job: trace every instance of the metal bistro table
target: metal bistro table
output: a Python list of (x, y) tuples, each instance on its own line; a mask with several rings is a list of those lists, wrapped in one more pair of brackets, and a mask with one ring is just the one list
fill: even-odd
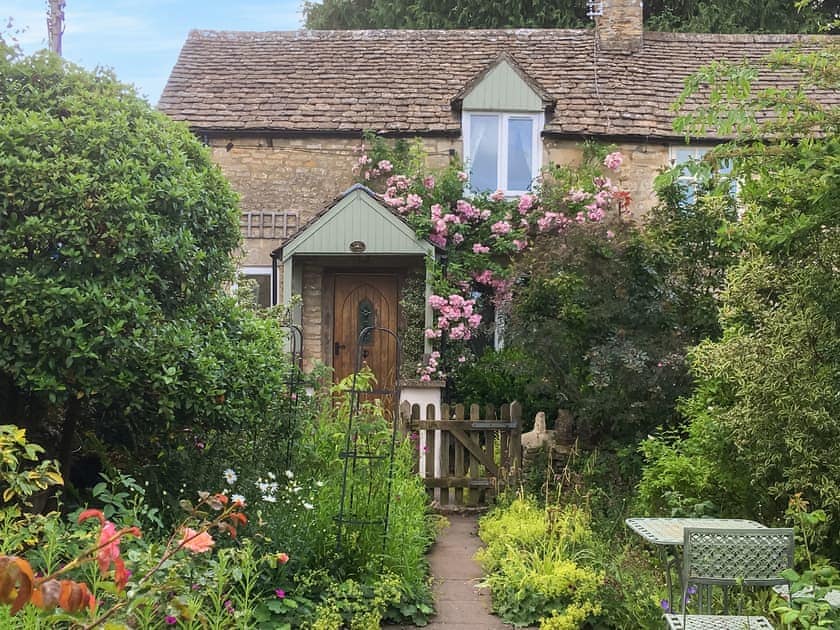
[(691, 527), (727, 529), (766, 528), (762, 524), (746, 519), (697, 518), (658, 518), (645, 517), (625, 519), (626, 525), (645, 540), (657, 546), (659, 554), (666, 576), (666, 581), (669, 597), (669, 606), (674, 610), (673, 586), (671, 576), (671, 568), (676, 569), (680, 586), (679, 605), (681, 610), (685, 603), (681, 601), (684, 588), (682, 581), (682, 566), (680, 548), (684, 542), (684, 528)]

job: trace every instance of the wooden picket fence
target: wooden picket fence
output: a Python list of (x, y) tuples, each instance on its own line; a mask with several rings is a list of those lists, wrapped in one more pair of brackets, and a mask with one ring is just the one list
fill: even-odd
[(514, 482), (521, 468), (522, 452), (521, 446), (522, 408), (518, 402), (502, 405), (497, 411), (493, 405), (485, 406), (483, 414), (479, 405), (470, 405), (468, 418), (464, 405), (441, 405), (441, 419), (435, 418), (435, 405), (428, 405), (425, 410), (404, 400), (400, 407), (401, 429), (416, 438), (418, 454), (417, 471), (423, 480), (433, 500), (443, 507), (475, 507), (487, 505), (503, 486)]

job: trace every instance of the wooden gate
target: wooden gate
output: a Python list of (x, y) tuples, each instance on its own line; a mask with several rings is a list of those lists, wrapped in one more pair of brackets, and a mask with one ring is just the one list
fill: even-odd
[(429, 405), (423, 413), (418, 405), (411, 406), (405, 400), (399, 409), (404, 430), (410, 431), (418, 450), (418, 473), (424, 481), (430, 495), (439, 505), (453, 507), (465, 506), (474, 507), (487, 505), (504, 485), (514, 483), (521, 468), (521, 405), (516, 402), (504, 405), (497, 411), (491, 404), (485, 407), (483, 415), (479, 405), (470, 405), (468, 419), (463, 405), (441, 405), (441, 419), (435, 418), (435, 406)]

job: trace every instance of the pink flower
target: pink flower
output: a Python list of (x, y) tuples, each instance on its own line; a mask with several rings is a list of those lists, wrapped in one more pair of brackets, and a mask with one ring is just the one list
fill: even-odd
[(485, 246), (480, 243), (474, 243), (472, 249), (473, 253), (478, 254), (484, 254), (489, 253), (490, 249), (489, 247)]
[(457, 233), (453, 235), (452, 236), (452, 240), (454, 244), (459, 245), (464, 241), (464, 237), (462, 233)]
[(415, 209), (419, 208), (422, 204), (423, 199), (419, 195), (411, 193), (407, 196), (406, 201), (406, 207), (410, 209)]
[(458, 180), (462, 182), (463, 182), (467, 181), (468, 177), (466, 173), (462, 171), (458, 171), (457, 176)]
[(525, 240), (514, 239), (513, 242), (517, 249), (517, 252), (520, 252), (524, 250), (528, 246), (528, 242), (529, 241)]
[(430, 374), (421, 374), (420, 381), (425, 382), (429, 382), (431, 379), (429, 375)]
[(167, 625), (175, 625), (177, 622), (177, 618), (171, 615), (167, 615), (164, 620)]
[(179, 545), (194, 553), (203, 553), (209, 551), (215, 544), (209, 533), (205, 531), (200, 533), (188, 527), (185, 527), (183, 535)]
[(621, 165), (623, 161), (623, 155), (619, 152), (613, 152), (606, 156), (604, 161), (604, 165), (611, 170), (617, 170)]
[(433, 204), (430, 209), (431, 219), (440, 219), (442, 212), (442, 207), (438, 204)]
[(274, 590), (276, 597), (279, 599), (284, 599), (286, 595), (284, 590), (279, 588), (278, 588)]
[(436, 310), (440, 310), (443, 306), (447, 304), (447, 300), (444, 298), (434, 294), (429, 297), (428, 303), (431, 307)]
[(477, 328), (480, 324), (483, 317), (479, 314), (474, 314), (468, 317), (468, 323), (471, 328)]
[(482, 220), (484, 220), (488, 219), (491, 215), (491, 211), (489, 210), (483, 210), (481, 211), (480, 211), (479, 215)]
[(490, 269), (486, 269), (480, 273), (474, 274), (474, 278), (478, 283), (485, 284), (490, 284), (493, 277), (493, 273)]
[(434, 189), (435, 185), (435, 177), (431, 175), (424, 177), (423, 182), (424, 187), (428, 190), (430, 190)]
[(591, 194), (581, 189), (571, 189), (567, 195), (567, 199), (572, 202), (581, 202), (587, 200)]
[(283, 552), (280, 552), (275, 556), (278, 563), (282, 565), (284, 565), (288, 562), (290, 558), (287, 553)]
[(393, 168), (392, 163), (388, 160), (382, 160), (378, 162), (377, 167), (380, 171), (385, 172), (390, 172)]
[(510, 224), (506, 221), (498, 221), (491, 226), (491, 233), (498, 235), (504, 235), (510, 233), (512, 228)]
[(611, 230), (607, 230), (606, 233), (606, 237), (607, 239), (611, 239), (615, 237), (615, 233)]
[(98, 544), (102, 545), (97, 553), (97, 558), (100, 569), (104, 573), (106, 573), (112, 562), (116, 561), (120, 557), (119, 540), (116, 536), (117, 530), (114, 523), (106, 520), (102, 526), (100, 533)]
[(536, 199), (534, 195), (529, 194), (525, 194), (520, 197), (518, 206), (518, 210), (520, 214), (526, 214), (533, 206)]
[(424, 335), (426, 339), (432, 339), (437, 338), (441, 336), (441, 332), (440, 330), (430, 329), (432, 328), (424, 330)]
[(457, 360), (458, 360), (459, 363), (463, 363), (466, 362), (466, 357), (464, 356), (459, 356)]
[(505, 196), (504, 192), (502, 190), (498, 189), (489, 196), (489, 199), (493, 201), (500, 201), (504, 200)]

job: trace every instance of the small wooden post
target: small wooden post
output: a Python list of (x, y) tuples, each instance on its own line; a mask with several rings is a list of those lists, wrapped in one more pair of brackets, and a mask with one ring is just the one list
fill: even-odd
[[(465, 465), (465, 448), (456, 439), (455, 444), (455, 458), (454, 467), (455, 477), (460, 480), (466, 476)], [(464, 505), (464, 491), (463, 487), (456, 487), (454, 491), (454, 501), (456, 505)], [(455, 421), (463, 421), (465, 411), (462, 403), (455, 406)]]
[(400, 439), (403, 440), (409, 435), (409, 427), (411, 420), (411, 404), (405, 400), (399, 404), (399, 412), (397, 418), (397, 433)]
[[(447, 430), (441, 430), (438, 450), (440, 470), (440, 477), (447, 480), (451, 478), (450, 466), (451, 462), (450, 455), (450, 445), (454, 439)], [(450, 487), (440, 489), (440, 498), (439, 500), (441, 505), (452, 505), (454, 496)], [(448, 405), (441, 405), (441, 420), (449, 420), (449, 412)]]
[[(511, 466), (510, 449), (510, 429), (505, 429), (500, 434), (500, 461), (501, 465), (509, 475)], [(500, 420), (506, 423), (510, 423), (510, 403), (505, 403), (500, 410)]]
[[(426, 437), (425, 452), (422, 457), (425, 457), (426, 473), (426, 478), (437, 478), (439, 470), (436, 464), (436, 449), (439, 447), (435, 440), (437, 431), (431, 430), (426, 430)], [(433, 405), (428, 405), (425, 414), (426, 420), (435, 421), (435, 410)], [(439, 488), (434, 488), (431, 494), (434, 500), (439, 500)]]
[[(469, 477), (472, 482), (480, 477), (478, 458), (469, 454)], [(469, 489), (466, 505), (473, 507), (478, 506), (481, 492), (480, 489), (474, 487)], [(481, 420), (480, 408), (478, 404), (472, 404), (470, 407), (470, 422), (477, 422)], [(478, 438), (479, 432), (469, 431), (465, 435), (470, 439)]]
[[(496, 455), (495, 446), (496, 431), (485, 431), (484, 434), (485, 451), (488, 457), (499, 465), (500, 462)], [(499, 481), (497, 477), (493, 477), (493, 486), (489, 487), (485, 492), (485, 502), (489, 503), (492, 497), (495, 496)], [(496, 419), (495, 408), (491, 403), (485, 406), (485, 419), (491, 421)], [(488, 477), (491, 473), (487, 471)]]
[(517, 400), (511, 403), (510, 415), (511, 413), (511, 422), (515, 425), (511, 431), (511, 469), (514, 479), (518, 479), (522, 465), (522, 446), (521, 442), (522, 430), (522, 406)]

